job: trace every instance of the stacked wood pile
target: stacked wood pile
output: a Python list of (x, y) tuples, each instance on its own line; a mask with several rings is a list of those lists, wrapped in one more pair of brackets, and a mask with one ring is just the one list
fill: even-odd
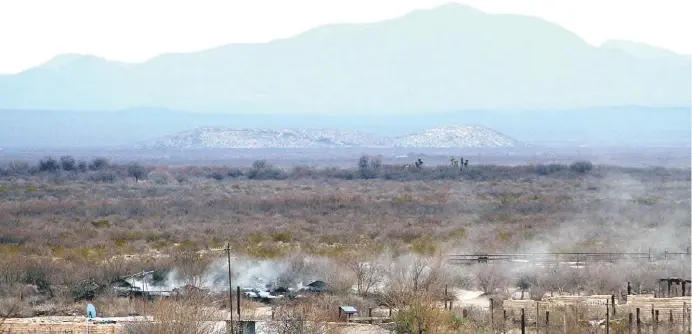
[[(5, 334), (13, 334), (26, 333), (37, 334), (50, 333), (81, 334), (86, 333), (86, 325), (84, 321), (80, 322), (60, 322), (56, 323), (48, 322), (38, 322), (14, 321), (11, 319), (7, 319), (0, 328), (0, 333)], [(122, 325), (114, 324), (89, 324), (88, 332), (91, 334), (108, 334), (123, 333)]]
[(539, 317), (546, 311), (579, 312), (579, 319), (599, 319), (605, 317), (606, 305), (610, 305), (609, 309), (612, 319), (620, 318), (627, 319), (631, 311), (636, 320), (636, 309), (640, 308), (640, 320), (644, 323), (651, 323), (657, 309), (659, 316), (658, 320), (662, 323), (671, 322), (671, 316), (674, 323), (681, 323), (685, 313), (687, 323), (689, 321), (692, 303), (692, 297), (655, 298), (651, 295), (629, 295), (625, 303), (615, 303), (615, 315), (612, 314), (611, 295), (594, 295), (590, 296), (560, 296), (544, 298), (540, 301), (528, 300), (505, 300), (502, 307), (507, 313), (510, 319), (519, 319), (522, 309), (524, 309), (526, 322), (536, 322), (536, 309), (538, 305)]
[(623, 313), (627, 313), (631, 312), (636, 315), (636, 309), (640, 307), (640, 319), (646, 322), (650, 322), (652, 318), (651, 310), (659, 310), (659, 321), (664, 322), (668, 322), (672, 311), (672, 313), (674, 322), (681, 322), (683, 315), (683, 307), (687, 308), (685, 314), (689, 317), (689, 310), (691, 305), (692, 299), (688, 297), (656, 298), (652, 295), (631, 295), (627, 297), (627, 303), (621, 306)]

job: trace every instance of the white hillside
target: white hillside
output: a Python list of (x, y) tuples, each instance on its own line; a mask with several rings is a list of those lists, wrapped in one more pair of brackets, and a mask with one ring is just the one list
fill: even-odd
[(517, 141), (500, 133), (488, 128), (480, 126), (447, 126), (449, 127), (435, 128), (397, 138), (394, 142), (394, 147), (443, 148), (464, 148), (462, 147), (475, 148), (504, 147), (515, 147), (518, 143)]

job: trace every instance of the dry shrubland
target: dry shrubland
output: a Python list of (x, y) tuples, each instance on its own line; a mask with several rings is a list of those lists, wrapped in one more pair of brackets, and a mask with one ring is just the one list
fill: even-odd
[[(370, 162), (350, 169), (297, 167), (287, 172), (264, 162), (250, 168), (220, 167), (168, 167), (112, 164), (98, 159), (88, 162), (44, 159), (37, 167), (15, 162), (0, 168), (0, 309), (19, 298), (20, 287), (35, 287), (35, 293), (21, 295), (21, 310), (36, 314), (38, 305), (55, 304), (46, 314), (68, 312), (72, 300), (87, 298), (115, 298), (97, 289), (94, 296), (84, 295), (84, 284), (104, 285), (125, 274), (141, 271), (177, 269), (181, 281), (198, 285), (221, 253), (199, 252), (231, 245), (234, 254), (251, 258), (272, 259), (290, 264), (286, 272), (314, 271), (351, 303), (365, 308), (386, 305), (400, 310), (397, 324), (407, 329), (423, 327), (430, 333), (476, 328), (480, 326), (430, 306), (440, 300), (445, 285), (480, 289), (488, 293), (502, 293), (501, 289), (522, 280), (532, 287), (529, 298), (542, 291), (563, 292), (617, 292), (625, 279), (651, 290), (655, 277), (689, 275), (689, 265), (625, 263), (589, 267), (584, 270), (565, 268), (526, 271), (492, 264), (463, 270), (445, 265), (442, 255), (452, 253), (491, 252), (610, 251), (614, 252), (685, 251), (690, 245), (690, 170), (655, 168), (637, 169), (576, 163), (571, 165), (469, 166), (462, 171), (446, 166), (426, 166), (419, 170)], [(321, 307), (296, 305), (278, 311), (301, 318), (316, 317)], [(207, 313), (201, 309), (186, 309), (161, 301), (155, 308), (166, 315)], [(308, 256), (325, 260), (319, 268), (306, 268), (301, 259)], [(333, 310), (338, 301), (325, 299), (320, 302)], [(295, 323), (285, 322), (278, 332), (294, 329)], [(179, 330), (159, 327), (146, 329), (150, 332)]]

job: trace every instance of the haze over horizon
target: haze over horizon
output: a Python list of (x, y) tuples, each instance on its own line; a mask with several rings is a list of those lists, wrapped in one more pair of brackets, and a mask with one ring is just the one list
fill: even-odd
[[(77, 0), (59, 2), (41, 1), (0, 2), (0, 45), (4, 46), (0, 58), (0, 74), (13, 74), (40, 65), (61, 54), (79, 54), (92, 55), (114, 61), (138, 63), (166, 53), (194, 52), (234, 43), (260, 43), (294, 36), (311, 29), (329, 24), (374, 22), (394, 18), (418, 9), (428, 9), (452, 2), (447, 0), (363, 1), (323, 1), (303, 0), (289, 3), (268, 0), (239, 3), (204, 1), (196, 4), (175, 1), (117, 2), (94, 2)], [(667, 49), (680, 54), (692, 55), (692, 42), (684, 33), (692, 30), (692, 25), (687, 17), (692, 10), (692, 4), (683, 1), (633, 2), (615, 0), (604, 3), (546, 1), (542, 0), (496, 1), (465, 0), (453, 2), (468, 5), (491, 14), (515, 14), (539, 17), (568, 29), (595, 47), (610, 40), (626, 40)]]
[[(265, 43), (259, 34), (242, 42), (242, 33), (214, 23), (226, 13), (195, 5), (188, 14), (208, 18), (200, 27), (192, 20), (171, 29), (170, 23), (183, 12), (145, 17), (155, 28), (132, 35), (151, 8), (148, 1), (132, 22), (109, 25), (110, 19), (96, 22), (106, 14), (118, 18), (110, 3), (101, 7), (85, 2), (83, 10), (94, 15), (64, 24), (40, 38), (68, 29), (72, 34), (54, 36), (55, 40), (36, 40), (36, 52), (51, 49), (73, 51), (88, 43), (96, 57), (64, 53), (37, 67), (14, 75), (0, 75), (0, 146), (48, 146), (123, 145), (182, 133), (198, 127), (323, 128), (397, 135), (450, 125), (478, 124), (530, 143), (559, 143), (566, 145), (689, 145), (692, 57), (639, 42), (666, 41), (651, 37), (678, 24), (677, 18), (652, 8), (643, 34), (619, 34), (641, 17), (646, 6), (634, 4), (619, 16), (617, 24), (602, 29), (602, 17), (618, 12), (611, 2), (595, 11), (591, 4), (536, 7), (500, 1), (495, 9), (474, 1), (454, 2), (430, 0), (407, 0), (391, 8), (380, 2), (355, 23), (321, 25), (316, 28), (276, 32), (247, 30), (246, 34), (265, 33), (272, 40)], [(165, 48), (176, 43), (181, 46), (192, 40), (206, 45), (223, 34), (240, 39), (212, 48), (166, 53), (136, 64), (102, 59), (97, 47), (107, 44), (136, 58), (151, 50), (171, 51)], [(549, 9), (582, 20), (592, 14), (591, 35), (566, 21), (534, 15)], [(242, 12), (266, 26), (282, 26), (285, 21), (266, 22), (266, 12)], [(357, 20), (326, 15), (320, 19), (339, 23)], [(72, 14), (61, 15), (66, 7), (55, 8), (54, 16), (68, 21)], [(291, 10), (270, 15), (293, 18)], [(13, 52), (0, 54), (0, 63), (12, 56)], [(659, 16), (669, 20), (661, 25), (653, 24)], [(216, 34), (202, 33), (214, 25)], [(181, 10), (181, 5), (173, 3), (170, 8)], [(103, 26), (114, 28), (103, 35)], [(27, 51), (27, 60), (37, 53)], [(665, 36), (678, 40), (674, 32)], [(9, 35), (0, 32), (0, 41)], [(615, 38), (630, 37), (632, 41)]]

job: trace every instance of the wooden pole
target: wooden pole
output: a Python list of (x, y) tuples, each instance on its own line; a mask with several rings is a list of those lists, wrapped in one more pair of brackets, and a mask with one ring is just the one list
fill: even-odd
[(640, 308), (636, 308), (636, 324), (637, 334), (641, 334), (641, 323), (640, 312)]
[(549, 310), (546, 310), (545, 313), (545, 317), (546, 333), (549, 333), (550, 318), (550, 314)]
[(607, 304), (606, 305), (606, 316), (605, 329), (605, 333), (607, 334), (611, 333), (609, 332), (610, 314), (610, 310)]
[(228, 297), (229, 299), (229, 306), (231, 333), (236, 333), (234, 332), (233, 313), (233, 305), (232, 290), (233, 292), (232, 285), (231, 265), (230, 250), (230, 242), (228, 242), (226, 249), (227, 254), (228, 268), (229, 289), (229, 293)]
[(489, 300), (490, 302), (490, 306), (489, 304), (490, 310), (490, 316), (491, 328), (493, 327), (494, 319), (494, 307), (493, 298), (490, 298)]
[(628, 324), (628, 334), (632, 334), (633, 330), (633, 313), (631, 312), (629, 313)]
[(611, 296), (611, 303), (612, 309), (612, 313), (615, 318), (616, 315), (616, 311), (615, 300), (615, 296), (613, 293)]
[(241, 316), (241, 311), (240, 294), (241, 296), (240, 290), (240, 286), (237, 286), (237, 294), (236, 299), (237, 297), (236, 307), (238, 319), (240, 322)]
[(526, 334), (525, 321), (525, 313), (524, 308), (522, 308), (521, 313), (521, 332), (522, 334)]
[(653, 303), (651, 307), (651, 315), (652, 329), (655, 329), (654, 325), (655, 313), (655, 309)]
[(506, 324), (507, 316), (506, 309), (503, 309), (503, 322), (502, 329), (503, 333), (506, 333)]
[(369, 307), (368, 311), (369, 323), (371, 324), (373, 323), (372, 314), (372, 307)]
[(655, 315), (653, 327), (654, 329), (654, 333), (656, 333), (658, 331), (659, 315), (659, 309), (655, 310)]
[(143, 291), (142, 298), (143, 296), (143, 312), (145, 317), (146, 317), (146, 313), (147, 303), (146, 305), (147, 300), (145, 299), (147, 295), (146, 276), (144, 271), (142, 271), (143, 287), (144, 290)]
[(537, 300), (536, 303), (536, 333), (539, 333), (539, 322), (538, 320), (540, 316), (539, 315), (539, 304)]
[(683, 302), (682, 319), (682, 324), (683, 332), (685, 329), (686, 315), (686, 311), (687, 305), (686, 307), (686, 302)]

